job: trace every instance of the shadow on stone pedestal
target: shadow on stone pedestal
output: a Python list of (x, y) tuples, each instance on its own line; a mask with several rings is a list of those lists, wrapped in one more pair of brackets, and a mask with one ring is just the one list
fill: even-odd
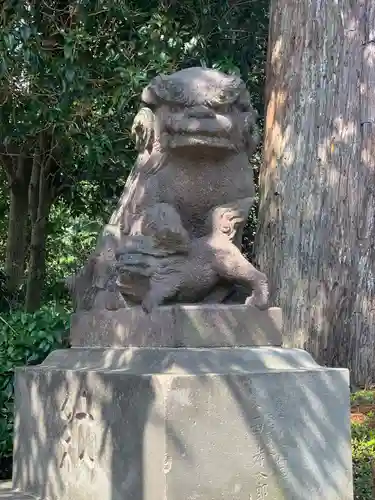
[[(352, 500), (348, 370), (320, 368), (305, 351), (268, 346), (228, 347), (236, 332), (225, 336), (224, 347), (126, 347), (126, 336), (121, 337), (122, 347), (108, 347), (103, 328), (100, 335), (90, 337), (95, 347), (79, 347), (53, 352), (42, 365), (16, 370), (16, 409), (13, 486), (22, 491), (50, 500), (187, 500), (222, 500)], [(253, 329), (280, 317), (280, 311), (260, 312), (248, 307), (249, 339)], [(176, 315), (204, 314), (205, 306), (191, 309), (182, 307)], [(217, 322), (225, 312), (236, 316), (232, 306), (219, 307)], [(172, 337), (189, 344), (187, 335), (171, 332)], [(209, 306), (210, 325), (215, 325), (215, 308)], [(195, 332), (193, 344), (201, 343), (199, 332)], [(73, 338), (77, 332), (75, 323), (72, 330)], [(175, 326), (181, 333), (181, 322)]]

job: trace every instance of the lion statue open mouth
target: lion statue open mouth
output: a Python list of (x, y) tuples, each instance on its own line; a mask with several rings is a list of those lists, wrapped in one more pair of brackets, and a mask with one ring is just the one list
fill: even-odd
[(251, 105), (248, 92), (242, 80), (233, 76), (228, 76), (216, 71), (200, 68), (191, 68), (180, 71), (169, 76), (158, 76), (145, 88), (142, 94), (142, 100), (154, 113), (155, 140), (163, 150), (172, 150), (190, 146), (238, 151), (242, 149), (247, 138), (254, 141), (256, 113)]

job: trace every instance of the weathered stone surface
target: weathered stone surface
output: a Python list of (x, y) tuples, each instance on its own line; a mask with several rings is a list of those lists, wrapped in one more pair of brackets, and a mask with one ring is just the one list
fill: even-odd
[(151, 314), (147, 314), (139, 307), (109, 311), (105, 309), (86, 312), (80, 312), (73, 314), (71, 321), (71, 341), (73, 346), (102, 347), (141, 346), (168, 347), (193, 347), (256, 346), (281, 346), (282, 311), (278, 308), (271, 308), (265, 311), (246, 305), (226, 305), (213, 304), (194, 306), (166, 306), (154, 309)]
[(180, 374), (186, 372), (194, 374), (207, 373), (224, 374), (230, 372), (241, 372), (251, 370), (251, 372), (264, 371), (266, 366), (273, 370), (283, 370), (295, 367), (306, 370), (315, 369), (319, 367), (309, 354), (304, 350), (268, 347), (250, 348), (202, 348), (198, 349), (188, 348), (181, 349), (169, 348), (134, 348), (111, 349), (107, 348), (77, 348), (53, 351), (37, 369), (44, 370), (56, 369), (73, 370), (83, 369), (88, 370), (120, 370), (134, 375), (167, 373)]
[(48, 500), (118, 500), (184, 500), (188, 498), (218, 500), (233, 498), (237, 500), (352, 500), (352, 483), (349, 416), (349, 386), (347, 370), (321, 368), (305, 351), (265, 347), (259, 348), (183, 349), (75, 349), (53, 353), (42, 365), (17, 370), (14, 469), (14, 486)]
[(195, 67), (154, 78), (142, 93), (142, 107), (135, 118), (132, 129), (139, 155), (115, 211), (99, 237), (96, 248), (84, 268), (68, 280), (77, 310), (105, 309), (114, 310), (139, 304), (147, 311), (164, 304), (213, 302), (222, 303), (228, 299), (236, 285), (241, 285), (248, 293), (242, 301), (263, 309), (268, 306), (268, 285), (266, 276), (255, 268), (240, 252), (242, 234), (255, 194), (250, 158), (258, 143), (257, 114), (251, 104), (249, 92), (240, 78), (211, 69)]

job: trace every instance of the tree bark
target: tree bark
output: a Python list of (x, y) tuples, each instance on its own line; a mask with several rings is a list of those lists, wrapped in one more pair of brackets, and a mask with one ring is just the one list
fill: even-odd
[(20, 285), (24, 277), (26, 254), (27, 225), (28, 209), (28, 188), (31, 170), (29, 161), (20, 154), (15, 161), (7, 160), (14, 164), (14, 168), (8, 165), (7, 173), (10, 187), (10, 203), (8, 223), (8, 231), (6, 247), (5, 270), (7, 277), (7, 287), (10, 292), (15, 292)]
[(52, 201), (50, 171), (50, 164), (51, 160), (46, 153), (43, 141), (41, 137), (39, 149), (35, 154), (30, 184), (29, 199), (29, 211), (31, 226), (30, 252), (29, 256), (26, 293), (25, 308), (27, 312), (33, 312), (40, 308), (45, 275), (46, 250), (47, 224)]
[(285, 345), (307, 348), (322, 364), (348, 367), (356, 384), (365, 385), (375, 382), (375, 82), (375, 4), (372, 0), (344, 1), (324, 0), (272, 0), (267, 70), (265, 147), (264, 162), (260, 174), (260, 222), (256, 245), (259, 266), (269, 275), (272, 302), (283, 308)]

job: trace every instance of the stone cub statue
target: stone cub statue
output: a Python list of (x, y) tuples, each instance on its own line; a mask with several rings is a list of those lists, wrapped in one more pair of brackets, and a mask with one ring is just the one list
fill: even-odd
[[(140, 294), (142, 308), (149, 313), (153, 308), (166, 303), (193, 303), (202, 301), (214, 287), (223, 282), (230, 282), (242, 284), (250, 293), (246, 303), (262, 309), (266, 308), (268, 303), (268, 286), (266, 276), (255, 268), (241, 253), (240, 249), (233, 242), (238, 230), (238, 226), (243, 225), (247, 217), (247, 209), (249, 205), (249, 199), (245, 199), (211, 209), (206, 220), (207, 228), (207, 235), (199, 238), (192, 238), (187, 252), (159, 259), (154, 257), (154, 265), (150, 263), (147, 275), (147, 285), (148, 291), (144, 290)], [(134, 267), (138, 261), (135, 253), (129, 259), (129, 252), (118, 256), (118, 268), (123, 277), (129, 270), (134, 276)], [(173, 216), (175, 228), (178, 215), (171, 206), (168, 215)], [(181, 223), (181, 229), (175, 233), (185, 234)], [(121, 278), (118, 284), (121, 291)]]

